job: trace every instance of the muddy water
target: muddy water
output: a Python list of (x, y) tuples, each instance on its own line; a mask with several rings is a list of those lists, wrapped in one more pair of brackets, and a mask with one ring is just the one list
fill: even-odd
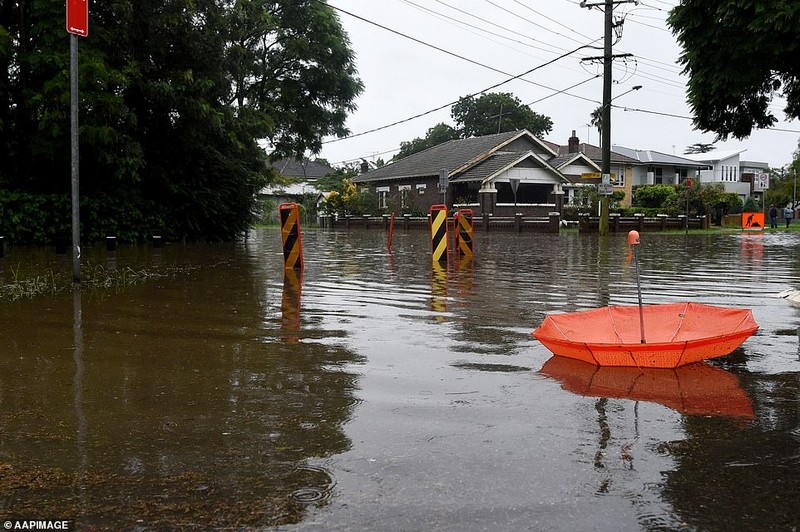
[[(431, 530), (731, 530), (786, 530), (800, 524), (796, 495), (800, 489), (800, 310), (773, 294), (800, 284), (797, 234), (641, 235), (642, 295), (647, 304), (685, 300), (751, 308), (761, 329), (730, 356), (688, 370), (635, 374), (564, 365), (529, 335), (547, 313), (637, 302), (635, 278), (626, 261), (625, 236), (477, 234), (475, 261), (452, 263), (447, 271), (432, 271), (425, 232), (397, 233), (389, 256), (384, 231), (303, 231), (306, 268), (301, 278), (284, 277), (277, 230), (259, 230), (237, 245), (170, 245), (161, 250), (121, 247), (113, 256), (100, 249), (85, 252), (87, 263), (164, 274), (133, 286), (44, 297), (0, 305), (0, 517), (70, 519), (80, 528), (160, 530), (268, 525), (285, 529)], [(34, 271), (69, 271), (71, 264), (42, 251), (11, 250), (1, 264), (5, 282)]]

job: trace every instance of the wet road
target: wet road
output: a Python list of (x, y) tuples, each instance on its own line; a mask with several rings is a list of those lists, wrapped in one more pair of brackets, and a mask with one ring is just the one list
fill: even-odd
[[(795, 495), (800, 487), (800, 310), (774, 294), (800, 284), (797, 234), (641, 235), (642, 294), (646, 304), (687, 300), (752, 309), (760, 330), (731, 355), (691, 370), (637, 374), (564, 365), (529, 335), (548, 313), (636, 302), (636, 287), (623, 236), (477, 234), (474, 262), (453, 262), (447, 272), (432, 271), (426, 232), (396, 233), (389, 256), (384, 231), (302, 231), (306, 267), (301, 278), (283, 277), (279, 231), (265, 228), (237, 245), (170, 245), (161, 250), (121, 247), (112, 257), (101, 249), (87, 251), (85, 260), (96, 265), (164, 273), (132, 286), (0, 304), (0, 517), (73, 519), (80, 527), (153, 529), (270, 526), (287, 529), (454, 530), (787, 530), (800, 524)], [(71, 264), (42, 251), (11, 250), (2, 263), (5, 282), (34, 270), (70, 270)]]

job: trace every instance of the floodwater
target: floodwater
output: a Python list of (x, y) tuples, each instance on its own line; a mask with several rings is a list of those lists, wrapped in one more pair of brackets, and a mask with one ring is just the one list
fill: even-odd
[[(689, 369), (640, 373), (571, 365), (555, 358), (530, 335), (546, 314), (637, 302), (635, 275), (627, 262), (626, 236), (477, 233), (475, 260), (452, 262), (448, 271), (432, 271), (427, 232), (396, 232), (390, 256), (383, 230), (303, 230), (305, 269), (302, 278), (284, 277), (279, 230), (264, 228), (236, 245), (169, 245), (160, 251), (142, 247), (85, 250), (84, 262), (105, 267), (161, 272), (165, 275), (125, 287), (35, 298), (0, 305), (0, 518), (69, 519), (77, 528), (146, 530), (266, 527), (308, 530), (795, 530), (800, 524), (800, 382), (799, 309), (774, 294), (800, 285), (800, 233), (643, 234), (639, 253), (643, 302), (693, 301), (752, 309), (760, 330), (729, 356)], [(43, 250), (10, 250), (0, 264), (4, 283), (35, 268), (70, 271), (72, 262)]]

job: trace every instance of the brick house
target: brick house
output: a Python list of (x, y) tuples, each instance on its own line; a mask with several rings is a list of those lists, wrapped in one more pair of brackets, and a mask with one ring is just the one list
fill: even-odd
[[(511, 216), (518, 212), (528, 216), (545, 216), (551, 212), (562, 212), (563, 206), (574, 202), (583, 188), (596, 187), (600, 180), (601, 148), (580, 142), (574, 132), (565, 146), (539, 139), (525, 130), (490, 135), (449, 141), (357, 176), (352, 180), (360, 187), (368, 187), (377, 197), (377, 212), (400, 211), (425, 215), (433, 204), (446, 203), (448, 207), (471, 208), (477, 216), (485, 213), (501, 216)], [(611, 158), (612, 184), (616, 190), (623, 190), (627, 193), (623, 204), (630, 204), (632, 167), (639, 161), (612, 151)], [(446, 194), (439, 190), (440, 175), (446, 175)]]
[[(476, 216), (486, 213), (501, 216), (510, 216), (518, 212), (531, 216), (545, 216), (550, 212), (561, 211), (564, 185), (569, 184), (569, 180), (549, 162), (558, 155), (549, 145), (525, 130), (521, 130), (471, 138), (452, 140), (359, 175), (352, 180), (361, 188), (368, 187), (377, 197), (377, 212), (397, 211), (424, 214), (428, 212), (431, 205), (445, 203), (448, 207), (471, 208)], [(439, 191), (440, 175), (444, 180), (445, 190)]]

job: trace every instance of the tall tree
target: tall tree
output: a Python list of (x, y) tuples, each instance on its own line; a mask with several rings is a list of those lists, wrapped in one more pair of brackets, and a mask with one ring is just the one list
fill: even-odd
[(451, 110), (451, 115), (460, 131), (462, 138), (486, 135), (515, 130), (526, 129), (535, 136), (543, 136), (552, 130), (552, 121), (549, 117), (536, 113), (518, 99), (509, 93), (488, 93), (477, 98), (470, 96), (460, 98)]
[(599, 105), (590, 115), (590, 121), (589, 125), (596, 128), (598, 132), (598, 136), (599, 142), (597, 143), (602, 145), (602, 139), (603, 107)]
[(668, 22), (683, 49), (680, 61), (688, 78), (688, 99), (693, 111), (695, 125), (701, 130), (715, 132), (720, 139), (749, 137), (753, 128), (764, 128), (773, 125), (777, 120), (768, 107), (775, 94), (786, 98), (785, 114), (791, 118), (800, 117), (800, 70), (798, 60), (800, 53), (800, 3), (795, 0), (775, 0), (768, 2), (756, 0), (682, 0), (670, 13)]
[[(346, 134), (344, 121), (361, 89), (347, 37), (330, 6), (319, 0), (108, 0), (92, 4), (89, 38), (80, 40), (81, 197), (88, 208), (83, 231), (94, 235), (113, 226), (129, 228), (129, 234), (142, 236), (155, 229), (174, 237), (228, 239), (245, 229), (253, 218), (255, 195), (270, 176), (259, 140), (267, 140), (277, 157), (320, 151), (322, 136)], [(0, 3), (0, 161), (0, 187), (32, 194), (64, 194), (69, 188), (69, 118), (68, 39), (64, 30), (64, 3), (54, 0), (10, 0)]]
[(402, 158), (454, 139), (459, 138), (458, 131), (451, 126), (443, 123), (439, 123), (428, 130), (424, 138), (415, 138), (411, 141), (405, 142), (401, 142), (400, 150), (393, 158), (393, 160), (398, 160)]
[(695, 154), (706, 153), (714, 150), (715, 148), (713, 143), (696, 143), (686, 147), (684, 154)]

